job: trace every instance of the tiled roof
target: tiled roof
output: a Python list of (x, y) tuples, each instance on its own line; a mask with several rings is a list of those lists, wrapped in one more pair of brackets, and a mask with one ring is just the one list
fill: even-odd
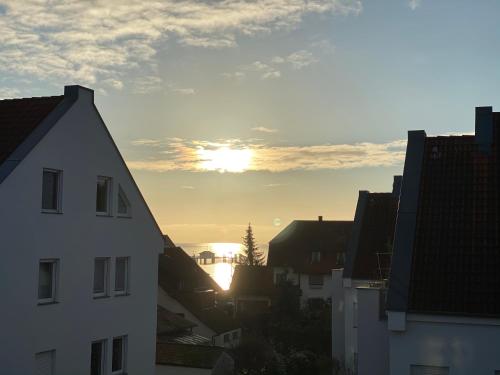
[(163, 255), (160, 255), (158, 269), (158, 281), (161, 288), (180, 303), (203, 323), (218, 334), (239, 328), (239, 324), (223, 310), (215, 306), (215, 293), (222, 291), (219, 285), (190, 257), (180, 247), (167, 247)]
[(222, 290), (218, 284), (187, 254), (180, 247), (170, 246), (165, 249), (165, 253), (159, 257), (159, 283), (165, 291), (186, 291), (210, 289), (220, 292)]
[[(267, 265), (273, 267), (291, 267), (297, 272), (309, 274), (329, 274), (333, 268), (338, 268), (342, 266), (353, 224), (353, 221), (317, 221), (295, 220), (270, 241)], [(321, 252), (321, 262), (312, 262), (312, 251), (317, 251)]]
[(224, 348), (213, 346), (194, 345), (167, 343), (157, 343), (156, 348), (156, 365), (169, 365), (208, 369), (213, 369), (219, 359), (224, 352)]
[(191, 333), (185, 333), (183, 334), (171, 334), (157, 335), (157, 342), (162, 343), (175, 343), (180, 344), (201, 345), (210, 345), (210, 339), (206, 337), (197, 334)]
[(27, 137), (58, 104), (63, 100), (64, 96), (53, 96), (51, 97), (39, 97), (18, 99), (0, 100), (0, 164), (2, 164), (9, 156)]
[[(419, 155), (419, 163), (408, 169), (406, 165), (400, 207), (397, 231), (402, 233), (401, 243), (407, 244), (399, 248), (397, 232), (394, 251), (398, 253), (398, 260), (393, 258), (388, 304), (390, 309), (422, 313), (500, 317), (500, 159), (500, 114), (491, 112), (491, 108), (478, 108), (476, 114), (476, 136), (429, 137), (421, 136), (422, 141), (415, 141), (414, 145), (407, 144), (412, 153), (407, 153), (406, 163), (410, 163), (412, 155)], [(414, 219), (400, 220), (399, 216), (411, 215), (412, 210)], [(409, 266), (405, 266), (404, 257), (408, 257)], [(415, 208), (411, 209), (411, 195)], [(413, 242), (404, 240), (413, 238)]]
[(378, 193), (360, 192), (358, 203), (359, 211), (359, 218), (357, 209), (355, 221), (355, 225), (359, 225), (359, 234), (353, 229), (353, 236), (357, 236), (351, 240), (350, 254), (347, 255), (346, 266), (344, 270), (344, 277), (356, 279), (371, 280), (387, 279), (390, 267), (390, 263), (397, 211), (399, 197), (392, 193)]
[(170, 334), (176, 334), (190, 329), (196, 326), (196, 324), (160, 306), (157, 306), (157, 334), (161, 335)]
[(231, 284), (230, 291), (231, 294), (237, 296), (248, 295), (257, 296), (262, 295), (267, 296), (271, 296), (275, 294), (276, 290), (273, 280), (273, 271), (272, 267), (266, 266), (259, 266), (237, 265), (235, 268)]

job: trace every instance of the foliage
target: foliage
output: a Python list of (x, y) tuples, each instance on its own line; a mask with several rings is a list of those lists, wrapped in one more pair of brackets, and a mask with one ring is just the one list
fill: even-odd
[(258, 248), (254, 237), (252, 228), (250, 222), (246, 230), (246, 234), (243, 238), (243, 244), (244, 248), (245, 260), (244, 265), (253, 265), (262, 266), (264, 263), (264, 253), (260, 252)]

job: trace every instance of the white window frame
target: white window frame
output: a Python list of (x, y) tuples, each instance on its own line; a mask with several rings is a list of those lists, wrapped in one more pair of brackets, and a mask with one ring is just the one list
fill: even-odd
[[(308, 275), (308, 284), (310, 289), (322, 289), (324, 285), (324, 275), (320, 274), (322, 275)], [(311, 277), (316, 277), (319, 279), (321, 276), (321, 283), (313, 283), (311, 279)]]
[[(51, 360), (50, 365), (51, 363), (51, 374), (54, 374), (55, 372), (56, 351), (55, 349), (54, 349), (52, 350), (48, 350), (40, 352), (35, 353), (35, 362), (36, 362), (35, 366), (38, 366), (37, 360), (37, 356), (46, 354), (50, 354)], [(38, 370), (38, 367), (36, 367), (36, 370)]]
[[(129, 200), (127, 195), (119, 183), (118, 188), (117, 203), (117, 217), (121, 217), (128, 218), (132, 217), (132, 212), (130, 200)], [(119, 202), (120, 196), (121, 194), (124, 201), (125, 201), (127, 210), (125, 213), (121, 212), (119, 212), (119, 206), (120, 208)]]
[[(94, 271), (93, 275), (92, 289), (93, 297), (96, 298), (100, 298), (109, 297), (109, 293), (110, 287), (109, 289), (110, 281), (110, 258), (108, 257), (95, 257), (93, 262), (94, 266)], [(95, 278), (95, 270), (96, 272), (95, 262), (98, 260), (102, 260), (105, 262), (104, 273), (104, 291), (102, 292), (95, 292), (94, 290)]]
[[(40, 259), (38, 263), (37, 294), (37, 300), (39, 305), (54, 303), (57, 301), (57, 297), (58, 287), (57, 285), (59, 277), (58, 278), (59, 268), (59, 259), (52, 258), (50, 259)], [(52, 286), (51, 297), (47, 298), (38, 298), (39, 281), (40, 273), (40, 263), (48, 263), (52, 264), (52, 276), (51, 274), (52, 282), (51, 280)]]
[[(62, 213), (62, 200), (63, 178), (63, 171), (61, 170), (50, 168), (43, 168), (42, 175), (42, 195), (41, 193), (42, 201), (42, 205), (41, 212), (44, 213)], [(57, 185), (57, 190), (56, 209), (51, 209), (43, 208), (43, 176), (44, 172), (54, 173), (57, 174), (58, 178)]]
[[(111, 341), (111, 374), (113, 375), (126, 374), (127, 360), (127, 342), (128, 338), (127, 335), (122, 335), (124, 336), (120, 336), (114, 337)], [(112, 369), (113, 357), (113, 341), (117, 339), (121, 339), (122, 345), (121, 344), (122, 352), (122, 356), (121, 369), (114, 371)]]
[(321, 261), (321, 251), (312, 251), (311, 254), (311, 263), (320, 263)]
[[(104, 176), (97, 176), (96, 185), (96, 215), (101, 216), (112, 216), (112, 205), (113, 181), (112, 177)], [(104, 180), (108, 182), (107, 187), (107, 204), (106, 211), (97, 211), (97, 185), (100, 180)]]
[(107, 356), (106, 358), (107, 352), (107, 339), (102, 339), (100, 340), (96, 340), (91, 342), (91, 348), (93, 344), (100, 343), (101, 345), (101, 370), (100, 368), (101, 375), (105, 375), (107, 373), (106, 369), (107, 365)]
[[(130, 257), (128, 256), (125, 256), (121, 257), (116, 257), (115, 260), (115, 271), (114, 290), (114, 294), (119, 296), (124, 295), (129, 295), (130, 293)], [(125, 273), (124, 278), (125, 276), (124, 285), (124, 290), (118, 290), (117, 291), (116, 286), (117, 264), (119, 259), (125, 259), (125, 265), (126, 263), (125, 269)]]

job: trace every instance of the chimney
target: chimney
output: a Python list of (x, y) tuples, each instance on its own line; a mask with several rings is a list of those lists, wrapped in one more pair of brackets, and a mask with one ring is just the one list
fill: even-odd
[(493, 141), (493, 114), (492, 107), (476, 107), (475, 112), (475, 142), (479, 145), (479, 150), (483, 152), (489, 153), (491, 149), (491, 145)]
[(94, 91), (91, 89), (82, 86), (76, 85), (73, 85), (69, 86), (65, 86), (64, 90), (64, 94), (65, 98), (69, 98), (71, 101), (82, 100), (92, 104), (94, 103)]
[(321, 222), (323, 221), (323, 216), (318, 216), (318, 221)]
[(400, 175), (396, 175), (395, 177), (394, 175), (393, 184), (392, 193), (394, 197), (399, 198), (401, 190), (402, 183), (403, 177)]

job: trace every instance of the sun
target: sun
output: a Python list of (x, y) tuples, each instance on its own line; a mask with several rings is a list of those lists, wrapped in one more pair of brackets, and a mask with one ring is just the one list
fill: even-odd
[(197, 152), (199, 159), (199, 168), (203, 170), (212, 171), (217, 171), (221, 173), (227, 172), (240, 173), (249, 169), (253, 155), (253, 151), (247, 148), (239, 149), (232, 149), (228, 146), (224, 146), (214, 150), (198, 149)]

